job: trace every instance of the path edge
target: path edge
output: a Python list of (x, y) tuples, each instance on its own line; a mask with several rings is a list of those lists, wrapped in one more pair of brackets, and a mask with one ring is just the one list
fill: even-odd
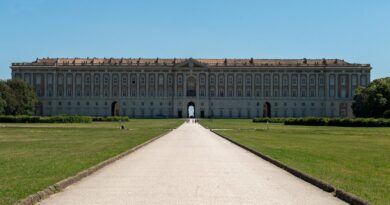
[[(343, 201), (348, 203), (352, 205), (372, 205), (371, 203), (341, 189), (337, 189), (333, 186), (321, 180), (304, 173), (289, 166), (264, 154), (260, 152), (254, 150), (237, 142), (222, 135), (214, 131), (213, 129), (208, 129), (213, 133), (222, 138), (234, 144), (267, 161), (280, 168), (301, 179), (327, 192), (332, 193), (336, 197)], [(207, 129), (209, 128), (204, 127)]]
[(14, 203), (14, 205), (32, 205), (45, 199), (54, 194), (63, 190), (67, 187), (75, 183), (92, 174), (110, 164), (132, 153), (145, 146), (162, 137), (166, 135), (176, 128), (170, 129), (161, 134), (154, 137), (153, 138), (119, 154), (99, 163), (98, 164), (86, 169), (79, 172), (75, 175), (62, 180), (42, 190), (37, 192), (30, 195), (25, 198), (21, 199)]

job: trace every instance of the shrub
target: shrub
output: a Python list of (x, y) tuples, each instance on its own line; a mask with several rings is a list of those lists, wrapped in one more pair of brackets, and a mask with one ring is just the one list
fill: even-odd
[(285, 121), (285, 125), (300, 125), (321, 126), (335, 126), (356, 127), (390, 127), (390, 119), (376, 118), (315, 118), (310, 117), (306, 118), (296, 118)]
[(252, 122), (257, 123), (263, 122), (276, 123), (283, 123), (287, 120), (291, 118), (254, 118), (252, 121)]
[(40, 121), (40, 117), (36, 116), (20, 116), (6, 115), (2, 115), (4, 116), (0, 116), (0, 122), (6, 123), (4, 122), (13, 123), (38, 123)]
[(383, 113), (383, 117), (386, 118), (390, 118), (390, 110), (387, 110)]
[(0, 122), (17, 123), (88, 123), (92, 122), (92, 118), (87, 116), (81, 116), (63, 115), (46, 117), (32, 116), (20, 116), (6, 115), (4, 116), (0, 116)]
[(116, 122), (123, 121), (121, 122), (129, 121), (129, 118), (126, 116), (114, 116), (110, 117), (93, 117), (92, 120), (95, 121), (103, 121), (112, 122)]
[(69, 115), (68, 115), (57, 115), (59, 116), (41, 117), (41, 118), (40, 122), (49, 123), (88, 123), (92, 122), (92, 118), (88, 116)]

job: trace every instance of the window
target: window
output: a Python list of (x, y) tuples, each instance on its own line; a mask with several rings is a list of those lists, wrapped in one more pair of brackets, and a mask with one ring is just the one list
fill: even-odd
[(224, 90), (220, 90), (219, 92), (219, 96), (222, 97), (224, 96)]
[(224, 84), (224, 76), (219, 76), (219, 84), (222, 85)]
[(319, 83), (320, 85), (324, 85), (324, 78), (322, 77), (319, 78)]
[(153, 74), (151, 77), (150, 75), (150, 84), (155, 84), (155, 79)]
[(260, 92), (261, 91), (257, 90), (255, 92), (256, 97), (259, 97), (260, 96)]
[(98, 85), (99, 83), (99, 77), (97, 76), (95, 76), (95, 84)]
[(306, 90), (301, 90), (301, 97), (306, 97)]
[(127, 84), (127, 77), (122, 77), (122, 84)]
[(284, 76), (283, 79), (283, 85), (286, 86), (288, 85), (288, 80), (287, 76)]
[(311, 86), (315, 85), (315, 78), (313, 76), (310, 80), (310, 85), (313, 85)]
[(228, 83), (229, 85), (233, 85), (233, 76), (229, 76), (228, 79)]
[(278, 97), (278, 94), (279, 96), (278, 90), (274, 90), (274, 97)]
[(283, 97), (288, 97), (288, 90), (284, 90), (283, 93)]
[(259, 86), (260, 84), (260, 76), (256, 76), (255, 79), (255, 85)]
[(302, 77), (301, 80), (301, 85), (306, 85), (306, 77)]
[(296, 86), (297, 84), (297, 77), (295, 76), (293, 76), (292, 80), (292, 84)]
[(251, 91), (250, 90), (246, 90), (246, 95), (247, 97), (251, 97)]
[(237, 95), (238, 97), (242, 97), (242, 91), (241, 90), (237, 90)]
[(203, 97), (205, 96), (205, 90), (201, 89), (200, 92), (200, 96)]
[(214, 90), (210, 90), (210, 96), (213, 97), (215, 96), (215, 91)]
[(265, 79), (265, 83), (266, 85), (270, 85), (270, 80), (269, 76), (266, 76)]
[(182, 76), (180, 74), (178, 77), (178, 83), (180, 86), (183, 82)]
[(315, 90), (311, 90), (310, 93), (310, 97), (315, 97)]
[(292, 97), (297, 97), (297, 92), (298, 91), (294, 90), (292, 92)]
[(237, 84), (240, 84), (241, 86), (242, 82), (242, 76), (238, 76), (237, 79)]
[(164, 85), (164, 76), (163, 75), (159, 75), (158, 82), (158, 83), (160, 86)]
[(233, 90), (229, 89), (231, 90), (228, 90), (228, 96), (231, 97), (233, 96)]
[(248, 76), (246, 78), (246, 85), (251, 85), (251, 78), (252, 77)]
[(335, 84), (335, 79), (334, 75), (331, 75), (329, 78), (329, 84), (332, 86), (336, 85)]
[(118, 82), (118, 80), (116, 76), (114, 77), (113, 78), (113, 84), (117, 84)]
[(278, 76), (274, 76), (273, 82), (274, 80), (273, 84), (277, 86), (279, 85), (279, 80)]

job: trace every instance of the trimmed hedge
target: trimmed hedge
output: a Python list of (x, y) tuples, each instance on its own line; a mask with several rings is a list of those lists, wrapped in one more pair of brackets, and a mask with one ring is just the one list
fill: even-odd
[(254, 118), (252, 121), (252, 122), (257, 123), (263, 122), (276, 123), (284, 123), (286, 120), (291, 119), (293, 118)]
[(0, 118), (0, 122), (5, 123), (39, 123), (40, 121), (40, 117), (38, 116), (21, 116), (5, 115), (1, 115)]
[(100, 121), (113, 122), (117, 122), (121, 121), (123, 122), (127, 121), (125, 122), (129, 121), (129, 117), (125, 116), (115, 116), (111, 117), (93, 117), (92, 120), (95, 121)]
[(297, 125), (318, 126), (335, 126), (356, 127), (390, 127), (390, 119), (376, 118), (329, 118), (311, 117), (308, 117), (304, 118), (293, 118), (289, 119), (284, 122), (285, 125)]
[(34, 116), (17, 116), (7, 115), (5, 116), (0, 116), (0, 122), (7, 123), (88, 123), (92, 122), (92, 118), (88, 116), (67, 115), (62, 115), (46, 117)]

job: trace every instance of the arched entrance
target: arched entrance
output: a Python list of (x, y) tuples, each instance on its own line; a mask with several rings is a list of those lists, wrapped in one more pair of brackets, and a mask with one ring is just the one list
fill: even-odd
[(269, 102), (265, 102), (263, 106), (263, 117), (267, 117), (270, 118), (271, 116), (271, 104)]
[(189, 102), (187, 106), (187, 117), (190, 118), (195, 118), (195, 104), (193, 102)]
[(114, 116), (119, 116), (119, 103), (115, 101), (114, 101), (111, 106), (111, 115)]

